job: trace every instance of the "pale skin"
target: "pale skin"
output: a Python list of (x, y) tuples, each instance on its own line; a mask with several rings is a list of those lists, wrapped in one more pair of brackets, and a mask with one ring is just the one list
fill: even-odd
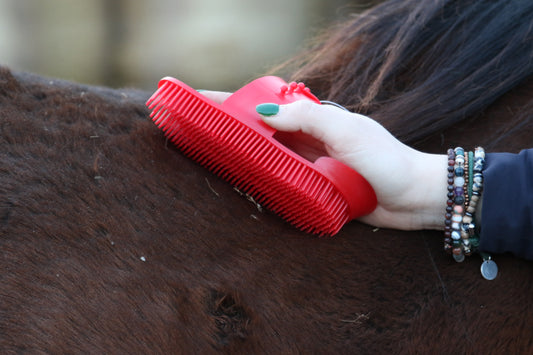
[[(278, 130), (293, 135), (292, 139), (298, 142), (294, 148), (300, 155), (309, 158), (320, 156), (330, 156), (353, 168), (366, 178), (375, 190), (379, 205), (372, 213), (357, 220), (378, 227), (406, 230), (415, 230), (428, 229), (443, 230), (447, 190), (447, 156), (420, 152), (400, 142), (376, 121), (363, 115), (352, 113), (330, 105), (321, 105), (305, 100), (285, 105), (280, 105), (278, 114), (270, 116), (261, 116), (265, 123)], [(221, 104), (230, 94), (221, 92), (205, 91), (201, 93)]]

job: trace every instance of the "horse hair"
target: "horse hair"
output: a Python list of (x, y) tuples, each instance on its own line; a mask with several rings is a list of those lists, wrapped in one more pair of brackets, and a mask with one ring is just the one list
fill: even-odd
[[(0, 353), (218, 354), (338, 353), (372, 354), (395, 353), (531, 353), (533, 321), (531, 301), (533, 263), (506, 255), (493, 256), (501, 270), (497, 279), (488, 283), (479, 273), (481, 258), (473, 255), (458, 266), (442, 249), (441, 231), (403, 231), (374, 228), (357, 222), (348, 223), (334, 238), (316, 238), (302, 233), (255, 204), (172, 147), (149, 118), (145, 102), (151, 93), (83, 85), (0, 69)], [(373, 116), (402, 139), (426, 151), (444, 153), (448, 147), (478, 144), (496, 150), (516, 151), (532, 144), (533, 88), (530, 41), (533, 6), (524, 1), (490, 1), (393, 0), (350, 20), (281, 70), (303, 80), (316, 94)]]
[(340, 24), (331, 31), (324, 34), (306, 51), (287, 63), (277, 71), (292, 74), (292, 80), (301, 80), (323, 97), (341, 104), (352, 110), (369, 115), (379, 121), (401, 140), (414, 144), (430, 135), (481, 113), (496, 100), (533, 74), (533, 25), (533, 3), (525, 1), (436, 0), (432, 1), (406, 0), (390, 0)]

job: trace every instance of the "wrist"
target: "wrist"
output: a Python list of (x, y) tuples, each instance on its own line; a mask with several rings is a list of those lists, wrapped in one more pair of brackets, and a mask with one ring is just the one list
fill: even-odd
[(393, 193), (386, 194), (386, 190), (382, 186), (381, 197), (378, 193), (378, 206), (373, 213), (358, 220), (379, 227), (407, 230), (418, 230), (427, 229), (444, 230), (444, 214), (447, 196), (447, 156), (424, 153), (408, 148), (396, 157), (403, 161), (399, 165), (402, 171), (384, 185), (398, 184), (392, 189)]
[(447, 156), (418, 152), (413, 162), (414, 180), (413, 189), (410, 191), (416, 196), (409, 207), (412, 225), (410, 229), (416, 230), (423, 229), (443, 230), (444, 226), (444, 214), (447, 197)]

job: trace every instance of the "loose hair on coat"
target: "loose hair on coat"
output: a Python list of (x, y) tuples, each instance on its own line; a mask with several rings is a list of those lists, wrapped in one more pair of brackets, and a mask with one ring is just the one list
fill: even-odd
[[(2, 353), (216, 354), (341, 353), (370, 354), (397, 353), (530, 353), (533, 347), (531, 302), (533, 263), (506, 255), (495, 256), (500, 269), (497, 279), (488, 283), (479, 273), (481, 259), (474, 255), (459, 265), (443, 252), (441, 232), (376, 229), (355, 221), (346, 225), (333, 239), (305, 235), (263, 209), (172, 147), (149, 118), (144, 104), (151, 93), (82, 85), (0, 68), (0, 349)], [(278, 71), (303, 81), (323, 99), (330, 99), (375, 118), (403, 140), (423, 150), (443, 154), (448, 147), (483, 145), (490, 151), (514, 151), (531, 146), (533, 97), (531, 29), (533, 22), (532, 6), (527, 1), (391, 0), (350, 19), (320, 39), (314, 46)]]

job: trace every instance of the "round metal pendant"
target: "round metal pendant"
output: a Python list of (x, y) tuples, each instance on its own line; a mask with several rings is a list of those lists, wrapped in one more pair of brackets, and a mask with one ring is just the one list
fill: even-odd
[(496, 277), (498, 272), (498, 268), (496, 263), (492, 260), (491, 259), (483, 261), (483, 262), (481, 266), (481, 273), (483, 277), (487, 280), (494, 280)]

